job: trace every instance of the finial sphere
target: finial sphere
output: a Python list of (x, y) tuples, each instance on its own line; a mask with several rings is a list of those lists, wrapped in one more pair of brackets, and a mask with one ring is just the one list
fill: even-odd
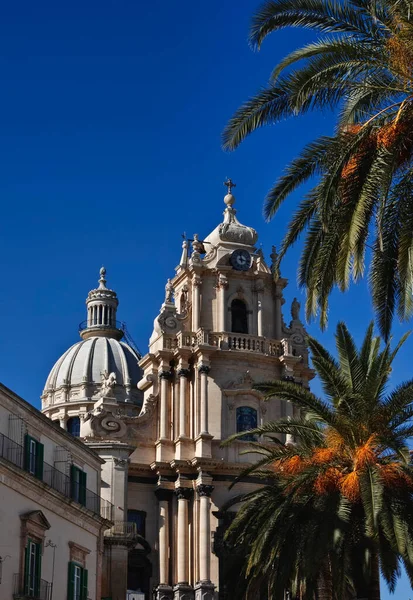
[(224, 203), (228, 206), (232, 206), (235, 202), (235, 197), (230, 193), (224, 197)]
[(100, 270), (100, 274), (101, 276), (105, 276), (106, 274), (106, 270), (104, 266), (102, 266)]

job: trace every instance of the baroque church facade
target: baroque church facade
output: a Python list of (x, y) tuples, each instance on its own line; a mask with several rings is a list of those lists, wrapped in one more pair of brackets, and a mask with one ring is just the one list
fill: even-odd
[(223, 220), (206, 238), (183, 241), (182, 254), (173, 279), (167, 281), (164, 300), (155, 319), (147, 353), (142, 357), (128, 340), (127, 331), (117, 320), (118, 295), (106, 286), (105, 270), (101, 268), (99, 284), (87, 297), (87, 319), (80, 329), (81, 339), (56, 362), (47, 379), (42, 398), (42, 412), (95, 450), (103, 460), (101, 496), (114, 504), (114, 526), (105, 533), (102, 596), (116, 600), (125, 600), (127, 593), (138, 600), (232, 600), (235, 596), (233, 583), (240, 575), (233, 553), (224, 542), (224, 533), (234, 513), (224, 510), (228, 500), (241, 492), (253, 489), (254, 480), (245, 480), (230, 491), (230, 485), (251, 459), (244, 451), (252, 437), (248, 435), (228, 446), (221, 445), (233, 433), (245, 431), (280, 417), (294, 415), (294, 406), (276, 399), (266, 403), (252, 385), (257, 382), (286, 378), (307, 386), (313, 374), (309, 367), (304, 328), (299, 315), (299, 303), (294, 299), (291, 309), (291, 321), (287, 326), (283, 318), (283, 291), (288, 282), (275, 271), (276, 252), (274, 247), (269, 266), (261, 250), (256, 250), (257, 232), (237, 220), (232, 184), (229, 180)]

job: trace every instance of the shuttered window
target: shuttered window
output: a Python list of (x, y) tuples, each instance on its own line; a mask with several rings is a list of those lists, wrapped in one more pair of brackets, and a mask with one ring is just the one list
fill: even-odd
[(79, 468), (74, 465), (71, 465), (71, 498), (82, 505), (86, 505), (86, 490), (87, 474)]
[(74, 562), (70, 562), (68, 568), (68, 587), (67, 600), (87, 600), (88, 596), (88, 571), (78, 564)]
[(26, 433), (24, 443), (24, 468), (30, 473), (39, 479), (43, 479), (44, 446), (38, 441)]
[(30, 598), (38, 596), (40, 590), (41, 568), (41, 544), (36, 542), (29, 538), (25, 551), (24, 587), (26, 596)]

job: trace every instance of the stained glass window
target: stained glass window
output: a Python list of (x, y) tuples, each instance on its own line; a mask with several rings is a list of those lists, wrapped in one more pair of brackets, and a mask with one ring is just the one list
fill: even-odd
[[(251, 407), (245, 406), (237, 408), (236, 414), (237, 426), (237, 432), (247, 431), (253, 429), (257, 427), (257, 411)], [(240, 438), (244, 441), (256, 441), (256, 435), (248, 434)]]

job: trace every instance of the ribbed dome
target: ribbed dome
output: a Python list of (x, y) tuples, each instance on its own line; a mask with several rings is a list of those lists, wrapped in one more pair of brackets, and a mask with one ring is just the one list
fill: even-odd
[(128, 402), (140, 406), (142, 402), (142, 392), (137, 389), (137, 384), (143, 375), (138, 364), (140, 357), (137, 351), (128, 343), (120, 341), (124, 336), (129, 343), (124, 323), (119, 328), (116, 319), (118, 301), (116, 292), (106, 287), (106, 271), (103, 266), (100, 270), (99, 287), (89, 292), (86, 302), (87, 306), (87, 321), (81, 324), (80, 333), (82, 340), (71, 346), (54, 365), (47, 379), (42, 396), (42, 411), (54, 420), (59, 419), (64, 422), (69, 418), (80, 415), (93, 408), (94, 403), (101, 398), (103, 382), (113, 373), (116, 382), (111, 391), (114, 399), (120, 403)]
[(141, 377), (141, 373), (138, 363), (139, 357), (130, 346), (113, 338), (92, 337), (75, 344), (56, 362), (47, 379), (45, 389), (45, 393), (51, 390), (55, 391), (65, 384), (71, 386), (86, 384), (101, 385), (101, 374), (105, 372), (109, 373), (114, 372), (116, 376), (117, 385), (129, 385), (135, 389)]

